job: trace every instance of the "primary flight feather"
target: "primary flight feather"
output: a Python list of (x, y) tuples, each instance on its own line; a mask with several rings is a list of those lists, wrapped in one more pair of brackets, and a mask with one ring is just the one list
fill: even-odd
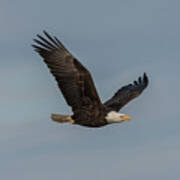
[(115, 123), (119, 123), (125, 121), (130, 120), (130, 116), (117, 112), (130, 101), (141, 94), (148, 84), (148, 77), (144, 72), (143, 78), (139, 77), (138, 81), (134, 81), (134, 83), (123, 87), (116, 92), (114, 96), (104, 103), (102, 103), (99, 97), (92, 78), (90, 73), (65, 47), (56, 37), (51, 37), (48, 33), (44, 31), (45, 39), (43, 36), (37, 35), (38, 39), (34, 39), (36, 44), (32, 45), (44, 60), (51, 72), (55, 78), (62, 93), (68, 105), (72, 107), (73, 115), (66, 115), (52, 114), (51, 116), (52, 120), (60, 123), (67, 122), (84, 126), (91, 127), (100, 127), (108, 124)]

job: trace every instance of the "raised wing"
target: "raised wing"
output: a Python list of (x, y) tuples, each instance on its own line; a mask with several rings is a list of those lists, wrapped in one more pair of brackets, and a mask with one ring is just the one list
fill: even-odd
[(52, 38), (48, 33), (44, 31), (44, 33), (46, 37), (46, 40), (43, 36), (37, 35), (38, 39), (33, 40), (37, 43), (33, 45), (32, 45), (39, 54), (43, 57), (44, 61), (45, 62), (56, 79), (58, 85), (62, 92), (64, 97), (69, 105), (71, 106), (73, 111), (77, 111), (81, 109), (82, 109), (82, 107), (96, 103), (96, 104), (100, 104), (100, 100), (95, 87), (91, 76), (88, 70), (74, 57), (56, 37)]
[(111, 109), (111, 110), (118, 111), (125, 105), (130, 101), (139, 96), (148, 85), (149, 80), (145, 72), (142, 79), (140, 76), (138, 79), (138, 81), (134, 81), (134, 83), (123, 87), (117, 91), (113, 97), (104, 103), (104, 105)]

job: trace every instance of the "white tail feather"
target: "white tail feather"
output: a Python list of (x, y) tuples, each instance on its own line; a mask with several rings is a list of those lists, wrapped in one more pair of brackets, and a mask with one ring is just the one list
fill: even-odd
[(71, 121), (72, 121), (72, 119), (70, 115), (65, 115), (55, 114), (51, 114), (51, 118), (52, 120), (57, 122), (60, 123), (67, 123)]

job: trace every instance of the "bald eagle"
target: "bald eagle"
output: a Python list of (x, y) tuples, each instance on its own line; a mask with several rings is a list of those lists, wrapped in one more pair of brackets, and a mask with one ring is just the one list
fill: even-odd
[(35, 51), (39, 53), (55, 78), (62, 93), (68, 105), (71, 106), (73, 114), (69, 115), (52, 114), (51, 119), (57, 122), (62, 123), (68, 122), (69, 123), (80, 125), (88, 127), (101, 127), (113, 123), (119, 123), (124, 121), (128, 121), (131, 119), (130, 116), (117, 112), (131, 100), (139, 96), (148, 85), (148, 78), (145, 72), (143, 77), (139, 77), (138, 80), (131, 84), (125, 86), (120, 89), (108, 100), (104, 103), (102, 103), (99, 97), (92, 78), (90, 73), (67, 49), (59, 40), (55, 37), (50, 36), (45, 30), (44, 32), (45, 37), (38, 35), (36, 40), (34, 38), (35, 44), (31, 45), (34, 47)]

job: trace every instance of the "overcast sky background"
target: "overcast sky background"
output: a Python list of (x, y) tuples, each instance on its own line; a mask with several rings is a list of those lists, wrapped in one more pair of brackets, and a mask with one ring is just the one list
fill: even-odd
[[(0, 103), (0, 112), (1, 116), (0, 127), (0, 178), (4, 180), (33, 180), (60, 180), (90, 180), (94, 179), (105, 180), (148, 180), (157, 179), (161, 180), (178, 179), (180, 175), (179, 167), (180, 163), (180, 107), (179, 103), (180, 97), (180, 9), (180, 1), (176, 0), (98, 0), (89, 1), (81, 0), (72, 1), (68, 0), (56, 0), (52, 1), (34, 0), (29, 1), (19, 0), (0, 0), (0, 45), (1, 49), (0, 60), (0, 80), (1, 84)], [(91, 71), (102, 101), (106, 100), (120, 87), (133, 81), (145, 72), (149, 75), (150, 81), (149, 86), (140, 97), (128, 104), (122, 111), (132, 116), (132, 121), (97, 129), (93, 129), (70, 125), (61, 125), (50, 121), (50, 113), (70, 113), (71, 109), (66, 104), (53, 78), (39, 56), (31, 48), (32, 40), (38, 33), (42, 34), (43, 29), (57, 36), (76, 57)]]

